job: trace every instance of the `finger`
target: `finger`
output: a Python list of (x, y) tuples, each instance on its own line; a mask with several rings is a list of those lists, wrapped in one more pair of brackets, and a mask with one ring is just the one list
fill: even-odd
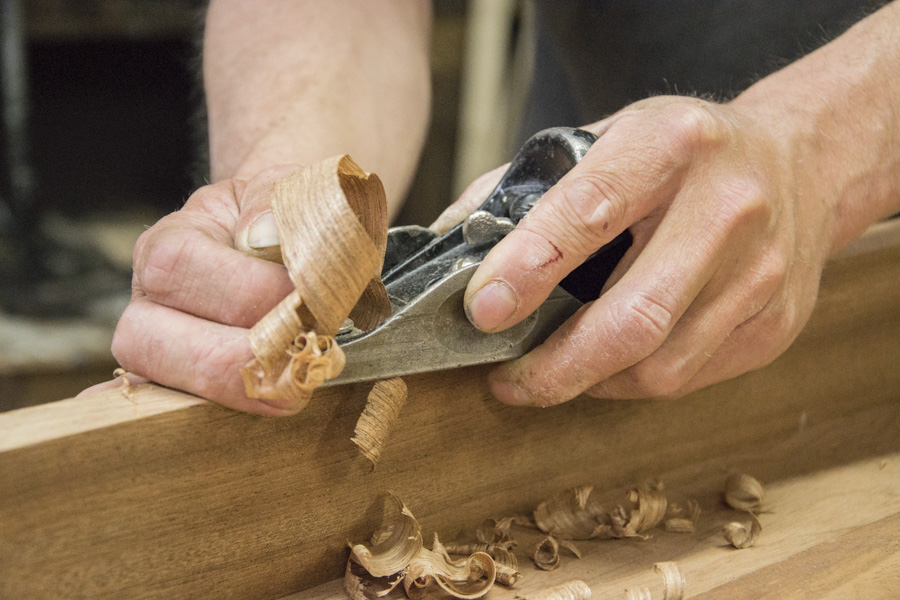
[[(108, 381), (93, 385), (78, 393), (75, 397), (80, 397), (118, 389), (122, 389), (123, 383), (121, 376)], [(145, 378), (139, 377), (132, 374), (126, 373), (125, 375), (128, 379), (127, 386), (134, 386), (143, 384), (149, 382)]]
[[(787, 350), (799, 334), (812, 312), (815, 302), (818, 277), (809, 278), (789, 276), (779, 294), (774, 295), (760, 311), (734, 329), (716, 353), (683, 388), (681, 393), (688, 393), (766, 366)], [(805, 280), (802, 285), (795, 282), (801, 279)]]
[(671, 200), (692, 156), (694, 129), (702, 125), (690, 124), (692, 115), (696, 122), (711, 118), (702, 110), (700, 116), (686, 113), (683, 126), (669, 115), (665, 127), (651, 110), (620, 115), (577, 165), (536, 204), (530, 215), (492, 249), (472, 278), (466, 292), (467, 311), (474, 325), (485, 331), (498, 331), (518, 323), (538, 307), (562, 279), (596, 250), (613, 239), (629, 226)]
[[(663, 344), (645, 359), (590, 388), (588, 394), (597, 398), (618, 399), (676, 397), (689, 392), (688, 385), (712, 358), (718, 354), (736, 327), (756, 315), (781, 286), (783, 279), (777, 270), (749, 269), (737, 264), (734, 269), (721, 269), (704, 288), (675, 326)], [(758, 347), (744, 348), (744, 357), (756, 352)]]
[(496, 187), (503, 175), (509, 167), (509, 162), (480, 176), (467, 187), (456, 201), (451, 204), (428, 228), (441, 234), (445, 233), (461, 222), (470, 214), (478, 208)]
[[(585, 306), (542, 344), (520, 359), (500, 367), (491, 374), (492, 388), (499, 399), (512, 404), (550, 405), (573, 398), (590, 387), (643, 360), (662, 346), (682, 316), (728, 257), (721, 251), (732, 230), (726, 219), (704, 212), (702, 204), (689, 197), (675, 203), (632, 266), (615, 286), (597, 300)], [(685, 224), (691, 224), (692, 236), (685, 236)]]
[(271, 201), (274, 194), (274, 186), (278, 180), (298, 170), (298, 165), (291, 164), (278, 166), (263, 171), (248, 182), (245, 190), (239, 196), (239, 211), (234, 230), (234, 246), (244, 254), (276, 262), (281, 262), (280, 240), (274, 216), (271, 210)]
[[(277, 416), (292, 414), (298, 409), (290, 404), (247, 398), (239, 371), (252, 357), (246, 330), (209, 322), (157, 304), (143, 298), (134, 301), (128, 306), (120, 319), (113, 339), (112, 352), (119, 364), (128, 371), (166, 386), (184, 390), (226, 406), (245, 412)], [(177, 339), (179, 343), (170, 343)]]
[(225, 243), (204, 218), (188, 213), (174, 213), (141, 236), (135, 249), (134, 288), (154, 302), (208, 320), (245, 328), (253, 325), (294, 289), (283, 266), (256, 258), (246, 256)]

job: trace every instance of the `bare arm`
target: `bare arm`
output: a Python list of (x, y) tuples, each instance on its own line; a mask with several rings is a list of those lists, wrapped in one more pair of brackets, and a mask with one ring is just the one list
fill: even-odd
[(357, 2), (344, 0), (272, 0), (264, 2), (237, 0), (213, 0), (209, 9), (204, 40), (204, 77), (209, 116), (212, 181), (233, 177), (248, 179), (267, 167), (287, 163), (308, 164), (338, 154), (349, 153), (364, 169), (378, 173), (385, 186), (392, 213), (398, 208), (411, 179), (426, 130), (430, 99), (429, 70), (430, 5), (420, 1)]

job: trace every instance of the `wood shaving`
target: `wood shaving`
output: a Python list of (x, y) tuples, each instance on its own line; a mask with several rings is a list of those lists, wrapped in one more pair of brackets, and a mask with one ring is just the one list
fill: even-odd
[(566, 539), (589, 539), (598, 536), (598, 529), (607, 530), (609, 525), (609, 513), (593, 492), (593, 486), (579, 486), (556, 495), (538, 505), (533, 516), (535, 525), (542, 531), (551, 535)]
[(633, 588), (626, 588), (625, 592), (626, 596), (626, 600), (653, 600), (652, 595), (649, 588), (644, 586), (645, 587)]
[(606, 509), (591, 486), (582, 486), (568, 490), (541, 503), (534, 512), (534, 521), (541, 531), (562, 539), (576, 540), (598, 538), (602, 539), (636, 537), (646, 537), (645, 533), (660, 524), (665, 517), (668, 503), (665, 495), (660, 491), (662, 483), (649, 487), (635, 488), (626, 493), (629, 506), (618, 505), (611, 512)]
[(120, 392), (129, 402), (133, 403), (137, 402), (135, 401), (132, 389), (132, 384), (125, 369), (118, 367), (113, 372), (113, 378), (121, 378)]
[(765, 491), (761, 483), (756, 479), (750, 475), (739, 473), (734, 473), (727, 478), (725, 484), (725, 501), (733, 509), (749, 512), (759, 513), (761, 510), (765, 501)]
[(749, 532), (744, 524), (737, 522), (733, 522), (726, 524), (723, 528), (722, 533), (726, 541), (734, 547), (738, 549), (746, 549), (752, 547), (756, 542), (762, 530), (761, 524), (757, 517), (752, 513), (749, 513), (752, 520)]
[(550, 571), (558, 568), (560, 560), (559, 551), (559, 542), (552, 536), (546, 536), (535, 548), (532, 557), (536, 566), (543, 570)]
[(480, 542), (488, 544), (499, 544), (511, 540), (509, 531), (513, 520), (512, 516), (498, 520), (492, 519), (486, 519), (478, 528), (475, 533), (476, 539)]
[(573, 541), (561, 539), (558, 542), (560, 547), (566, 549), (572, 553), (576, 558), (581, 559), (582, 555), (580, 551)]
[(686, 583), (684, 576), (681, 572), (676, 562), (671, 561), (654, 563), (654, 570), (662, 576), (664, 588), (663, 600), (682, 600), (684, 597), (684, 590)]
[(482, 542), (464, 543), (451, 542), (444, 545), (445, 550), (452, 555), (467, 555), (479, 552), (487, 553), (494, 560), (496, 569), (496, 582), (511, 588), (521, 576), (519, 569), (518, 560), (511, 548), (516, 544), (511, 539), (497, 544), (491, 544)]
[(640, 536), (658, 525), (665, 517), (667, 506), (667, 499), (662, 493), (656, 490), (644, 488), (636, 488), (627, 492), (627, 499), (635, 506), (631, 509), (628, 521), (623, 529), (624, 537), (631, 537)]
[(401, 584), (410, 600), (420, 600), (432, 594), (436, 587), (456, 598), (470, 600), (482, 597), (491, 589), (497, 576), (497, 569), (493, 558), (485, 552), (477, 552), (458, 560), (454, 560), (435, 535), (431, 551), (424, 547), (420, 527), (410, 511), (395, 495), (389, 495), (385, 507), (385, 516), (381, 526), (373, 534), (371, 544), (351, 544), (351, 553), (345, 573), (344, 588), (352, 600), (374, 600), (392, 595)]
[(582, 580), (572, 580), (561, 584), (541, 589), (523, 596), (516, 596), (521, 600), (589, 600), (591, 597), (591, 591), (589, 586)]
[(699, 520), (700, 514), (700, 505), (694, 500), (690, 499), (683, 504), (671, 504), (664, 525), (666, 531), (674, 533), (693, 533)]
[(402, 378), (393, 378), (376, 382), (369, 394), (365, 408), (355, 427), (354, 436), (351, 440), (365, 457), (372, 462), (373, 468), (377, 465), (388, 436), (392, 428), (398, 419), (401, 411), (407, 400), (407, 387)]
[(283, 262), (296, 289), (250, 330), (250, 345), (255, 357), (241, 371), (247, 395), (254, 398), (292, 401), (298, 411), (307, 404), (315, 388), (342, 371), (345, 358), (334, 338), (343, 322), (353, 312), (355, 326), (364, 330), (372, 329), (391, 313), (390, 303), (379, 279), (386, 246), (387, 226), (386, 200), (381, 182), (376, 175), (366, 173), (347, 156), (338, 156), (301, 169), (275, 182), (272, 209), (279, 232)]

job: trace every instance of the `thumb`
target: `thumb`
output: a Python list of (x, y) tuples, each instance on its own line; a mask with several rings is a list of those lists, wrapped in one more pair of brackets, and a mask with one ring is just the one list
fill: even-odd
[(235, 233), (235, 248), (247, 255), (277, 262), (282, 262), (279, 235), (274, 216), (270, 207), (276, 182), (298, 169), (299, 165), (280, 165), (262, 171), (247, 182), (246, 187), (238, 199), (239, 212)]
[(509, 167), (509, 162), (478, 177), (466, 188), (457, 200), (441, 213), (441, 214), (428, 228), (440, 234), (445, 233), (461, 222), (479, 207), (498, 184), (502, 176)]

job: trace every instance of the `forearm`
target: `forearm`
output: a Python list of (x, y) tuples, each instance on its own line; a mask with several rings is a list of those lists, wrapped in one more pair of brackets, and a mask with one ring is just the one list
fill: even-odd
[(802, 202), (823, 203), (833, 216), (830, 231), (823, 232), (831, 237), (830, 253), (834, 253), (845, 246), (875, 221), (900, 210), (900, 76), (900, 3), (894, 2), (860, 22), (834, 41), (753, 86), (734, 101), (734, 106), (755, 112), (774, 129), (793, 160)]
[(429, 52), (430, 13), (428, 4), (419, 1), (359, 2), (332, 0), (246, 2), (242, 0), (212, 0), (208, 13), (204, 41), (204, 79), (209, 117), (211, 168), (213, 182), (230, 177), (249, 178), (268, 166), (287, 163), (307, 164), (338, 154), (349, 153), (364, 169), (378, 173), (385, 186), (391, 211), (396, 211), (411, 179), (426, 130), (430, 103)]

